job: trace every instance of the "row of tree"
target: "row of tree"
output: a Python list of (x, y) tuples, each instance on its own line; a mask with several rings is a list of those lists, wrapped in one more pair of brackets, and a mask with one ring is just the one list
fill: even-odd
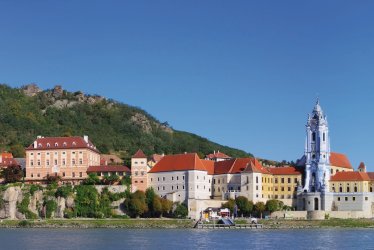
[(225, 203), (222, 206), (222, 208), (227, 208), (232, 212), (230, 213), (234, 213), (235, 207), (236, 205), (237, 209), (237, 212), (238, 216), (251, 217), (249, 216), (255, 215), (261, 218), (262, 218), (263, 213), (266, 212), (272, 213), (276, 211), (285, 210), (292, 210), (292, 207), (290, 207), (286, 205), (281, 201), (273, 199), (272, 200), (268, 200), (266, 203), (262, 202), (258, 202), (254, 204), (254, 203), (243, 196), (239, 196), (235, 198), (237, 199), (230, 199)]
[(144, 192), (139, 190), (133, 193), (129, 194), (129, 197), (125, 200), (124, 204), (126, 212), (132, 217), (166, 217), (185, 218), (188, 214), (187, 208), (185, 204), (175, 203), (173, 205), (173, 202), (164, 198), (159, 197), (154, 191), (153, 188), (149, 188)]

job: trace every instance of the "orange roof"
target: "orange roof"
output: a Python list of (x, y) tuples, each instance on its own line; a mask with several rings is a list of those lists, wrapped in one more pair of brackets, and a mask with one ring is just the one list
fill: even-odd
[(374, 172), (366, 172), (366, 173), (369, 177), (372, 182), (374, 179)]
[(173, 171), (177, 171), (196, 170), (207, 171), (206, 167), (204, 163), (198, 156), (196, 153), (188, 153), (186, 154), (166, 155), (148, 172), (151, 173), (164, 172)]
[(4, 152), (2, 153), (1, 154), (2, 159), (6, 159), (13, 158), (13, 157), (12, 153)]
[(244, 171), (254, 172), (258, 172), (266, 174), (270, 173), (256, 160), (258, 159), (252, 158), (238, 158), (236, 159), (227, 160), (225, 161), (215, 162), (214, 169), (214, 174), (233, 174), (240, 173)]
[(214, 166), (215, 162), (210, 160), (201, 160), (205, 167), (207, 171), (208, 175), (213, 175), (214, 173), (215, 166), (214, 168)]
[(281, 167), (269, 168), (268, 170), (274, 175), (301, 175), (302, 173), (294, 167), (290, 166), (292, 167)]
[(352, 166), (349, 160), (346, 155), (340, 153), (332, 152), (331, 151), (330, 158), (330, 165), (333, 166), (347, 168), (352, 169)]
[(131, 157), (134, 158), (147, 158), (147, 157), (141, 149), (140, 149)]
[(75, 136), (71, 137), (47, 137), (37, 138), (36, 141), (36, 147), (34, 147), (34, 143), (33, 143), (26, 149), (29, 150), (43, 150), (64, 149), (74, 149), (85, 148), (98, 152), (96, 148), (93, 144), (93, 143), (88, 140), (88, 142), (85, 141), (83, 137)]
[(0, 167), (15, 165), (19, 165), (19, 163), (16, 159), (12, 158), (6, 158), (1, 161), (3, 162), (0, 162)]
[(370, 178), (368, 174), (364, 172), (354, 172), (351, 171), (347, 172), (338, 172), (333, 176), (332, 176), (330, 181), (370, 181)]
[(217, 151), (218, 152), (215, 152), (212, 154), (207, 155), (206, 158), (211, 159), (218, 158), (227, 159), (231, 158), (231, 157), (221, 152)]
[(118, 166), (110, 165), (108, 166), (89, 166), (87, 170), (87, 173), (98, 172), (131, 172), (129, 168), (126, 166)]

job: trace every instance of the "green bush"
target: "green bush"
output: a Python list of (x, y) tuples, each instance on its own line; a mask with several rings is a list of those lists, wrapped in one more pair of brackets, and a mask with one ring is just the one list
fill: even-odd
[(101, 183), (100, 179), (99, 178), (96, 173), (89, 173), (88, 176), (83, 182), (84, 185), (97, 185)]
[(187, 206), (183, 203), (179, 204), (177, 204), (176, 208), (173, 214), (175, 218), (186, 218), (188, 214), (188, 210)]
[(36, 191), (42, 190), (42, 187), (40, 185), (36, 185), (33, 184), (30, 186), (30, 190), (29, 191), (31, 196), (33, 196)]
[(73, 193), (73, 189), (71, 185), (68, 185), (64, 186), (58, 187), (55, 193), (55, 197), (58, 198), (56, 197), (61, 197), (66, 198)]
[(71, 208), (67, 208), (66, 210), (65, 208), (64, 214), (64, 218), (70, 219), (75, 217), (75, 213), (74, 212)]
[(21, 202), (22, 203), (17, 204), (17, 208), (20, 213), (24, 214), (27, 219), (36, 219), (38, 216), (29, 210), (28, 205), (29, 207), (30, 200), (30, 196), (29, 194), (25, 194)]
[(57, 207), (57, 202), (51, 199), (49, 200), (47, 200), (44, 205), (45, 205), (46, 209), (46, 218), (51, 218), (52, 214), (56, 209)]

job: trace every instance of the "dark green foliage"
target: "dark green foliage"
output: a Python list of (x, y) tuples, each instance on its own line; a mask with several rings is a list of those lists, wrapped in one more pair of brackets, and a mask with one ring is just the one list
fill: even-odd
[(149, 210), (151, 214), (151, 216), (153, 216), (152, 212), (154, 211), (153, 208), (154, 198), (156, 197), (156, 193), (155, 193), (153, 188), (152, 187), (148, 187), (150, 188), (147, 188), (145, 194), (146, 198), (146, 202)]
[(238, 215), (246, 216), (250, 216), (251, 213), (253, 209), (253, 202), (248, 200), (247, 198), (243, 196), (240, 196), (235, 199), (238, 209)]
[(131, 184), (131, 176), (126, 175), (126, 176), (123, 177), (121, 181), (121, 184), (127, 186), (129, 188)]
[(25, 215), (26, 218), (29, 219), (36, 219), (37, 217), (37, 215), (31, 212), (28, 207), (30, 202), (30, 196), (29, 194), (25, 194), (21, 202), (22, 203), (17, 204), (17, 207), (18, 211)]
[(46, 218), (51, 218), (52, 214), (56, 209), (57, 208), (57, 204), (55, 200), (51, 199), (45, 201), (44, 205), (46, 209)]
[(39, 190), (40, 190), (44, 189), (39, 185), (35, 185), (33, 183), (30, 187), (30, 192), (29, 190), (30, 194), (30, 195), (34, 195), (35, 192)]
[(66, 198), (73, 193), (73, 189), (71, 185), (66, 185), (64, 186), (58, 187), (55, 193), (55, 197), (58, 198), (56, 197), (61, 197)]
[(257, 214), (260, 218), (262, 218), (262, 214), (266, 209), (266, 207), (264, 203), (262, 202), (258, 202), (254, 205), (254, 209)]
[(99, 178), (96, 173), (92, 173), (88, 174), (88, 177), (84, 180), (83, 184), (86, 185), (96, 185), (101, 183), (100, 179)]
[(182, 218), (182, 219), (187, 217), (188, 213), (188, 209), (186, 205), (183, 203), (179, 204), (178, 203), (173, 214), (175, 218)]
[(99, 195), (95, 187), (90, 185), (80, 185), (75, 188), (76, 191), (75, 204), (76, 213), (78, 217), (83, 217), (94, 218), (98, 216), (99, 214)]
[[(108, 100), (98, 101), (94, 104), (80, 103), (69, 108), (63, 108), (59, 109), (51, 106), (55, 100), (61, 99), (74, 101), (78, 100), (77, 94), (64, 91), (63, 96), (51, 99), (51, 91), (44, 91), (32, 97), (24, 95), (21, 90), (9, 87), (5, 85), (0, 85), (0, 149), (11, 151), (17, 156), (25, 156), (22, 148), (30, 145), (35, 139), (37, 135), (52, 136), (67, 136), (88, 134), (90, 138), (102, 153), (116, 152), (127, 160), (138, 148), (142, 148), (146, 154), (157, 153), (164, 153), (169, 154), (185, 152), (197, 152), (201, 156), (210, 153), (214, 150), (219, 150), (234, 157), (250, 156), (243, 151), (220, 145), (194, 134), (171, 130), (166, 122), (162, 124), (146, 112), (138, 108)], [(136, 122), (132, 118), (137, 115), (145, 117), (146, 123)]]
[(50, 175), (48, 176), (47, 177), (47, 184), (56, 186), (57, 187), (58, 182), (61, 181), (61, 177), (56, 175), (57, 176)]
[(20, 166), (16, 165), (12, 165), (5, 168), (3, 169), (1, 173), (1, 175), (4, 179), (4, 182), (7, 183), (12, 183), (21, 181), (23, 177), (23, 172)]

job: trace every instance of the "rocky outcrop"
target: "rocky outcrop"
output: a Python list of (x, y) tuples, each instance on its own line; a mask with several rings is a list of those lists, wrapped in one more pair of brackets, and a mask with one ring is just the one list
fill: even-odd
[(58, 197), (56, 203), (57, 201), (57, 206), (55, 214), (56, 219), (57, 218), (64, 218), (64, 213), (66, 206), (66, 201), (64, 197)]
[(74, 208), (75, 206), (75, 202), (73, 197), (70, 196), (66, 198), (66, 202), (65, 206), (68, 208)]
[(35, 214), (39, 214), (39, 212), (43, 205), (43, 192), (39, 190), (34, 192), (33, 196), (30, 197), (30, 203), (28, 207), (30, 211), (34, 213)]
[(37, 85), (33, 83), (34, 84), (29, 84), (22, 87), (21, 88), (21, 89), (25, 95), (30, 96), (34, 96), (38, 94), (38, 93), (42, 91)]
[(19, 187), (9, 187), (4, 193), (2, 198), (3, 200), (3, 206), (1, 210), (0, 211), (0, 218), (5, 219), (3, 218), (15, 219), (18, 217), (23, 217), (18, 213), (17, 212), (17, 202), (21, 202), (23, 197), (21, 188)]
[(145, 115), (140, 113), (137, 113), (131, 117), (131, 121), (135, 124), (139, 126), (144, 132), (149, 133), (152, 131), (152, 127), (150, 121)]

